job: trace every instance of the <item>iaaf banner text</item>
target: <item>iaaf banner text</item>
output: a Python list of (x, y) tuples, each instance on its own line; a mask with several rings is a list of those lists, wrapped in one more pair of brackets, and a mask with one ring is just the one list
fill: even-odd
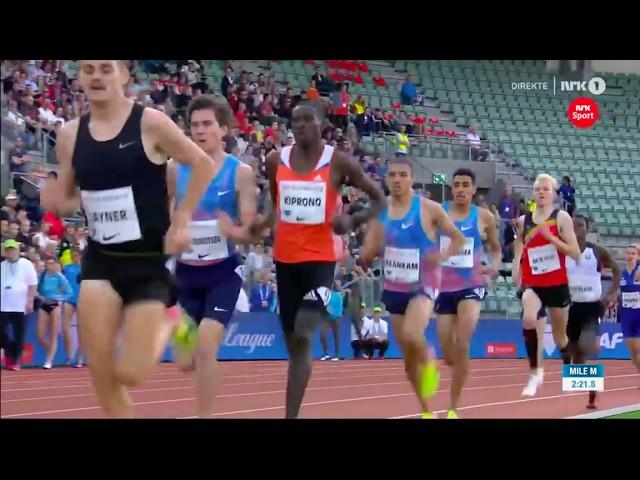
[[(287, 359), (287, 353), (278, 317), (269, 313), (246, 313), (235, 315), (228, 327), (220, 351), (219, 358), (225, 360), (262, 360)], [(522, 327), (519, 319), (481, 319), (472, 340), (471, 353), (472, 358), (524, 358), (526, 354), (522, 338)], [(603, 323), (600, 327), (600, 358), (609, 359), (629, 359), (629, 354), (623, 340), (619, 324)], [(44, 363), (45, 355), (36, 338), (35, 331), (35, 319), (32, 314), (28, 319), (26, 338), (26, 348), (23, 362), (24, 366), (34, 365), (39, 366)], [(350, 343), (350, 320), (344, 317), (340, 322), (340, 349), (339, 353), (341, 358), (352, 358), (353, 354)], [(559, 358), (559, 353), (553, 342), (550, 326), (548, 324), (543, 343), (546, 358)], [(435, 346), (437, 353), (442, 355), (436, 337), (435, 320), (431, 320), (425, 336)], [(386, 354), (386, 358), (400, 358), (400, 353), (390, 328), (390, 346)], [(65, 356), (61, 337), (58, 343), (58, 350), (54, 363), (58, 365), (65, 363)], [(319, 358), (323, 354), (318, 333), (314, 341), (314, 357)], [(329, 354), (334, 355), (333, 337), (329, 333)], [(167, 361), (171, 360), (171, 352), (169, 348), (162, 359)]]

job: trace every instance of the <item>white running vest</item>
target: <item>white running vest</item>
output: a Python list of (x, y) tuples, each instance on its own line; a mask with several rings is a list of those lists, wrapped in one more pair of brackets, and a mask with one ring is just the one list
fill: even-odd
[(577, 263), (569, 256), (566, 257), (566, 267), (569, 281), (569, 285), (572, 301), (577, 303), (594, 302), (601, 300), (602, 290), (601, 275), (598, 269), (598, 259), (593, 248), (588, 245), (582, 254), (579, 262)]

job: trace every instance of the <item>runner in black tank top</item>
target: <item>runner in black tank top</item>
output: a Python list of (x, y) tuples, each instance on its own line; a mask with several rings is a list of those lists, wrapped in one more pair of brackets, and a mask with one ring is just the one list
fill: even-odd
[[(170, 276), (165, 267), (165, 256), (185, 250), (192, 243), (186, 226), (213, 175), (214, 165), (206, 154), (195, 144), (163, 113), (136, 105), (125, 97), (122, 87), (130, 78), (124, 62), (112, 60), (82, 60), (80, 66), (80, 82), (90, 101), (91, 114), (67, 123), (59, 135), (57, 149), (60, 172), (58, 180), (46, 184), (41, 196), (43, 207), (60, 215), (77, 207), (78, 196), (89, 226), (89, 242), (83, 263), (81, 288), (78, 303), (79, 325), (89, 362), (90, 372), (99, 402), (108, 416), (128, 417), (132, 415), (131, 402), (125, 389), (147, 379), (164, 351), (172, 326), (165, 318), (166, 306), (170, 301)], [(169, 156), (179, 159), (193, 169), (188, 195), (170, 221), (166, 177), (166, 162)], [(123, 331), (117, 361), (114, 352), (121, 324)]]

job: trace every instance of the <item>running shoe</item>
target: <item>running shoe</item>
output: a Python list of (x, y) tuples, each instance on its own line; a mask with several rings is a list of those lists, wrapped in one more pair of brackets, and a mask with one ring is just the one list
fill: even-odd
[(420, 392), (423, 397), (432, 397), (437, 392), (440, 378), (440, 374), (437, 363), (435, 359), (423, 365), (420, 374)]
[(430, 412), (423, 412), (422, 415), (422, 419), (436, 419), (437, 417), (434, 413)]
[(335, 362), (340, 360), (339, 359), (338, 357), (334, 357), (329, 360)]
[(455, 410), (449, 410), (447, 413), (447, 419), (459, 419), (458, 415)]
[(42, 367), (44, 369), (51, 369), (52, 367), (52, 363), (50, 362), (45, 362)]
[(330, 359), (331, 357), (327, 354), (326, 354), (319, 359), (322, 361), (326, 361)]
[(183, 313), (180, 318), (179, 324), (174, 331), (173, 338), (174, 345), (183, 352), (189, 352), (195, 350), (197, 343), (198, 327), (194, 321), (187, 315)]
[(535, 396), (539, 387), (543, 384), (544, 375), (542, 369), (537, 369), (539, 370), (535, 373), (530, 374), (528, 382), (522, 392), (522, 396), (531, 397)]

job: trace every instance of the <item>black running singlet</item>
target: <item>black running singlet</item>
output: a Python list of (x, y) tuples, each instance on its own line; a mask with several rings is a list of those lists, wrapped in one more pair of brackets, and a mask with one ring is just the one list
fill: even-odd
[(134, 103), (131, 113), (119, 134), (114, 138), (103, 142), (94, 140), (89, 131), (90, 114), (81, 117), (72, 160), (76, 182), (81, 192), (82, 206), (89, 229), (89, 245), (106, 253), (123, 254), (163, 254), (163, 239), (170, 223), (166, 174), (166, 164), (159, 165), (151, 162), (144, 151), (141, 132), (141, 123), (144, 107)]

